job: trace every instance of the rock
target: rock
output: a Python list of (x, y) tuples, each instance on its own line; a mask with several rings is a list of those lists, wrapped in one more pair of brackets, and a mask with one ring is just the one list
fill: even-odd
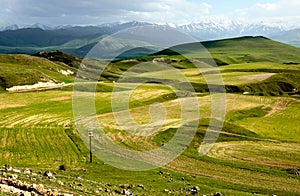
[(66, 165), (60, 165), (59, 168), (59, 170), (66, 171), (67, 167), (66, 169)]
[(13, 169), (11, 165), (5, 164), (5, 170), (10, 171)]
[(105, 188), (105, 192), (110, 192), (110, 189)]
[(78, 186), (82, 186), (84, 185), (80, 183), (79, 185), (78, 183)]
[(37, 185), (35, 184), (33, 184), (29, 186), (28, 191), (31, 192), (38, 190), (37, 189)]
[(50, 171), (46, 171), (44, 174), (45, 177), (52, 178), (54, 177), (52, 173)]
[[(7, 177), (8, 176), (7, 173), (3, 172), (2, 175), (3, 177)], [(0, 179), (1, 180), (1, 177)], [(0, 181), (0, 182), (1, 182), (2, 181)]]
[(183, 177), (180, 179), (184, 181), (186, 179)]
[(31, 174), (32, 172), (32, 170), (28, 169), (26, 169), (22, 172), (25, 174)]
[(120, 188), (125, 189), (126, 189), (130, 186), (126, 184), (122, 184), (121, 186), (120, 184)]
[(214, 193), (214, 196), (223, 196), (223, 194), (219, 192)]
[(123, 193), (119, 190), (115, 190), (115, 193), (120, 194), (121, 194)]
[(191, 190), (191, 194), (194, 195), (199, 193), (200, 189), (198, 186), (196, 186), (189, 189), (190, 192)]
[(52, 191), (52, 189), (48, 189), (47, 192), (47, 193), (51, 193)]
[(192, 188), (198, 191), (200, 191), (200, 188), (198, 186), (196, 186), (194, 187)]
[(31, 192), (30, 195), (33, 196), (38, 196), (38, 194), (34, 192)]
[(83, 178), (80, 176), (77, 177), (78, 180), (82, 180)]
[(42, 184), (38, 184), (40, 185), (37, 185), (36, 191), (41, 194), (43, 194), (45, 192), (44, 187)]
[(127, 195), (128, 196), (133, 195), (129, 190), (123, 189), (122, 192), (123, 195)]
[(16, 174), (12, 174), (8, 177), (12, 179), (12, 180), (16, 180), (18, 177), (18, 175)]
[(17, 173), (21, 173), (21, 170), (19, 169), (13, 168), (12, 171)]
[(300, 175), (300, 169), (287, 169), (287, 171), (286, 169), (287, 173), (294, 175)]

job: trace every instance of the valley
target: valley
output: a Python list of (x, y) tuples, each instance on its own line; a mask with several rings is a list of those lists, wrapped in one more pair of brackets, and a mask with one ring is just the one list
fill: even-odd
[[(191, 142), (180, 156), (163, 167), (147, 171), (127, 171), (112, 167), (94, 155), (93, 163), (89, 163), (89, 149), (82, 141), (75, 125), (73, 109), (74, 90), (89, 93), (89, 81), (84, 81), (84, 73), (80, 77), (85, 83), (81, 86), (73, 83), (82, 59), (58, 51), (33, 55), (21, 54), (0, 54), (0, 164), (1, 168), (0, 177), (7, 179), (16, 174), (19, 180), (31, 184), (41, 184), (49, 190), (76, 195), (123, 195), (131, 193), (135, 195), (213, 195), (217, 192), (227, 195), (300, 195), (300, 122), (299, 101), (300, 77), (300, 49), (262, 37), (248, 37), (203, 42), (202, 45), (208, 50), (220, 71), (226, 92), (226, 117), (217, 141), (209, 153), (199, 157), (199, 149), (204, 139), (211, 119), (212, 96), (206, 83), (206, 77), (214, 78), (216, 73), (209, 69), (197, 70), (193, 63), (210, 63), (209, 56), (201, 56), (192, 43), (178, 46), (151, 55), (117, 59), (108, 65), (95, 85), (94, 102), (97, 117), (105, 133), (113, 142), (126, 149), (145, 151), (159, 148), (172, 139), (181, 124), (181, 115), (180, 100), (173, 90), (163, 82), (175, 81), (180, 84), (184, 82), (173, 73), (178, 71), (189, 81), (194, 89), (199, 108), (199, 124)], [(161, 82), (150, 82), (139, 85), (130, 96), (128, 111), (139, 125), (145, 125), (151, 121), (151, 107), (158, 103), (166, 109), (166, 119), (158, 131), (144, 135), (135, 135), (121, 127), (115, 118), (115, 112), (122, 113), (125, 100), (119, 100), (116, 111), (112, 109), (112, 98), (115, 94), (127, 92), (130, 87), (135, 85), (135, 81), (122, 80), (124, 73), (133, 75), (137, 81), (152, 80)], [(13, 87), (40, 83), (65, 84), (54, 88), (7, 91)], [(89, 58), (85, 63), (85, 68), (93, 77), (96, 69), (102, 68), (104, 61)], [(155, 65), (159, 61), (173, 67), (175, 72), (156, 69)], [(150, 70), (131, 70), (132, 66), (147, 62)], [(191, 61), (175, 52), (177, 47), (184, 51)], [(23, 171), (7, 170), (4, 165), (10, 165)], [(44, 176), (45, 171), (51, 171), (56, 178)], [(33, 170), (30, 174), (23, 173), (26, 168)], [(181, 99), (189, 101), (189, 93)]]

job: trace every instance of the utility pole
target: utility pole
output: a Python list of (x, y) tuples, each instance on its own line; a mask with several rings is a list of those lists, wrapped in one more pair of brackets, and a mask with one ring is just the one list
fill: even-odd
[(90, 163), (92, 163), (92, 141), (93, 133), (90, 129), (88, 132), (88, 135), (90, 139)]

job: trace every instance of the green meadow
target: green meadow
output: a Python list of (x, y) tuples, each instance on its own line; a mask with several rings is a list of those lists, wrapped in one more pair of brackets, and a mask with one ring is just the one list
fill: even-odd
[[(200, 188), (199, 195), (213, 195), (216, 191), (226, 195), (300, 195), (300, 176), (288, 173), (289, 169), (300, 170), (300, 103), (298, 90), (300, 86), (300, 49), (259, 37), (248, 37), (203, 43), (217, 63), (223, 80), (226, 91), (226, 116), (218, 140), (208, 154), (200, 156), (198, 151), (208, 129), (211, 114), (212, 98), (204, 78), (214, 78), (217, 73), (208, 69), (199, 70), (192, 66), (192, 62), (184, 60), (182, 56), (167, 51), (151, 56), (120, 60), (111, 63), (95, 86), (94, 102), (98, 119), (106, 135), (114, 142), (124, 148), (144, 151), (158, 148), (170, 141), (181, 124), (181, 110), (180, 99), (189, 100), (189, 96), (178, 98), (171, 87), (164, 84), (172, 81), (180, 84), (186, 82), (175, 74), (183, 75), (193, 85), (199, 108), (199, 123), (194, 137), (183, 153), (165, 166), (150, 171), (128, 171), (119, 169), (103, 162), (100, 157), (93, 156), (93, 163), (89, 163), (89, 149), (82, 141), (75, 125), (72, 104), (74, 75), (62, 75), (61, 70), (70, 70), (76, 72), (76, 68), (61, 62), (25, 55), (0, 55), (0, 166), (7, 164), (20, 169), (31, 168), (38, 176), (19, 174), (19, 179), (27, 182), (44, 184), (45, 187), (76, 195), (117, 195), (122, 189), (119, 185), (128, 185), (129, 191), (136, 195), (191, 195), (189, 188), (197, 186)], [(115, 107), (119, 110), (112, 112), (112, 95), (125, 92), (136, 82), (144, 79), (158, 81), (140, 84), (130, 96), (128, 105), (131, 116), (139, 125), (148, 124), (152, 120), (149, 112), (154, 104), (158, 103), (165, 108), (166, 114), (163, 126), (157, 131), (145, 136), (133, 135), (122, 128), (115, 118), (114, 112), (122, 112), (122, 104), (126, 104), (126, 100), (120, 100)], [(19, 92), (6, 92), (6, 88), (18, 85), (32, 84), (49, 80), (66, 85), (56, 89), (36, 89)], [(173, 66), (174, 70), (159, 70), (151, 60), (162, 56), (168, 65)], [(207, 58), (197, 54), (192, 45), (185, 48), (189, 53), (189, 59), (205, 62)], [(129, 69), (134, 65), (141, 63), (141, 59), (148, 59), (149, 66), (153, 65), (149, 70)], [(55, 180), (42, 177), (43, 172), (49, 170), (55, 174)], [(124, 74), (135, 79), (118, 84), (118, 80)], [(97, 67), (97, 60), (86, 66), (91, 74)], [(87, 81), (87, 87), (83, 84), (80, 90), (85, 92), (89, 87)], [(65, 171), (58, 170), (61, 165), (67, 166)]]

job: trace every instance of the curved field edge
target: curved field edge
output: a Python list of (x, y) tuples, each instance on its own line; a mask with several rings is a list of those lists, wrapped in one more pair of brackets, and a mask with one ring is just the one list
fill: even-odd
[[(1, 107), (1, 138), (0, 142), (1, 150), (1, 164), (10, 164), (20, 167), (28, 167), (39, 170), (44, 169), (49, 169), (59, 173), (61, 179), (68, 181), (68, 175), (74, 176), (83, 175), (85, 179), (90, 179), (103, 184), (112, 183), (116, 186), (123, 183), (145, 183), (141, 178), (142, 174), (147, 177), (147, 185), (153, 187), (153, 191), (147, 190), (148, 194), (165, 194), (164, 189), (181, 191), (184, 187), (195, 185), (199, 186), (205, 195), (217, 190), (230, 195), (234, 194), (239, 195), (243, 192), (256, 192), (264, 194), (296, 194), (300, 192), (296, 185), (300, 179), (286, 173), (282, 168), (276, 167), (266, 168), (262, 165), (253, 165), (251, 161), (242, 162), (219, 158), (212, 159), (204, 157), (200, 159), (197, 150), (205, 133), (208, 121), (204, 119), (200, 122), (199, 130), (190, 147), (179, 157), (162, 170), (172, 176), (160, 175), (158, 170), (146, 172), (125, 172), (104, 164), (94, 156), (95, 163), (88, 165), (88, 150), (83, 144), (72, 124), (71, 92), (65, 91), (46, 91), (17, 94), (0, 94), (1, 101), (6, 107)], [(270, 137), (262, 135), (255, 129), (246, 129), (241, 126), (242, 122), (248, 122), (252, 119), (274, 118), (277, 114), (294, 111), (297, 107), (297, 102), (291, 98), (248, 96), (243, 95), (227, 94), (227, 105), (230, 116), (228, 116), (227, 122), (217, 144), (224, 142), (264, 141)], [(177, 107), (178, 103), (174, 102), (172, 97), (157, 96), (156, 94), (145, 95), (147, 88), (157, 88), (169, 96), (170, 90), (157, 86), (145, 87), (136, 90), (136, 99), (132, 100), (131, 111), (133, 115), (138, 114), (137, 119), (148, 119), (148, 114), (144, 107), (158, 101), (163, 102), (167, 108)], [(105, 122), (114, 122), (111, 116), (111, 110), (102, 104), (109, 102), (111, 93), (98, 93), (96, 97), (96, 104), (98, 108), (99, 117)], [(131, 140), (126, 139), (125, 135), (119, 134), (119, 130), (108, 130), (109, 134), (122, 145), (134, 147), (141, 146), (147, 146), (151, 140), (145, 140), (138, 138)], [(156, 143), (152, 143), (149, 147), (158, 146), (172, 136), (172, 131), (168, 134), (168, 128), (156, 136)], [(209, 96), (198, 97), (204, 117), (209, 115), (210, 100)], [(275, 106), (286, 99), (288, 103), (287, 108), (291, 107), (292, 111), (279, 109), (272, 112), (269, 108), (263, 109), (263, 105)], [(63, 164), (67, 165), (70, 170), (65, 173), (58, 171), (58, 167)], [(170, 120), (178, 118), (176, 112), (169, 115)], [(267, 158), (272, 158), (268, 152), (262, 154)], [(175, 132), (178, 125), (175, 120), (173, 125)], [(81, 168), (89, 168), (87, 173), (82, 172)], [(251, 154), (254, 148), (250, 148), (246, 153)], [(269, 184), (260, 183), (268, 180)], [(284, 169), (292, 166), (287, 164)], [(94, 189), (95, 185), (87, 189)], [(285, 150), (285, 145), (280, 146)], [(294, 159), (296, 166), (298, 161)], [(172, 177), (173, 181), (168, 183)], [(139, 145), (134, 144), (139, 141)], [(296, 148), (299, 143), (295, 143)]]

